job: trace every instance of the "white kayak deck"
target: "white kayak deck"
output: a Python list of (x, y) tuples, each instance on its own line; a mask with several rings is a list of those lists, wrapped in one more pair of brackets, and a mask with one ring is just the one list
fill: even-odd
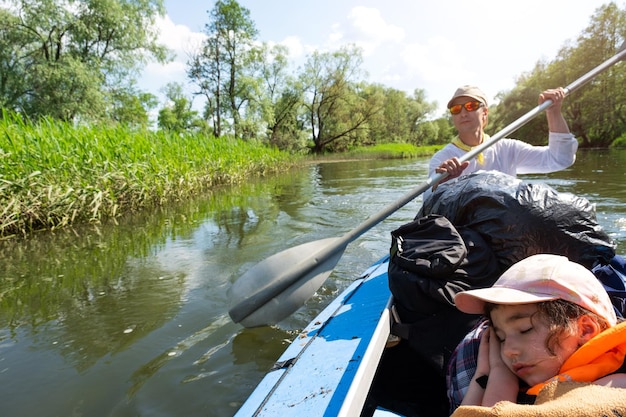
[(371, 267), (357, 280), (345, 290), (315, 318), (289, 346), (239, 410), (235, 417), (262, 416), (358, 416), (361, 412), (390, 331), (391, 320), (390, 313), (391, 297), (387, 280), (388, 258), (383, 258)]

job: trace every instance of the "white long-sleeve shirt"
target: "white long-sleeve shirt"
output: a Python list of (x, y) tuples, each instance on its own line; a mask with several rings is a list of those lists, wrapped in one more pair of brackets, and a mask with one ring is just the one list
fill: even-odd
[[(470, 162), (469, 166), (464, 170), (462, 176), (481, 170), (494, 170), (514, 176), (521, 174), (554, 172), (571, 166), (575, 161), (578, 143), (575, 137), (570, 133), (561, 133), (549, 132), (548, 146), (534, 146), (516, 139), (504, 138), (487, 148), (483, 153), (484, 160), (481, 166), (475, 157)], [(442, 162), (454, 157), (459, 158), (464, 155), (465, 151), (450, 143), (432, 156), (429, 166), (429, 177), (433, 177), (436, 168), (440, 166)], [(428, 189), (424, 195), (425, 200), (430, 193)]]

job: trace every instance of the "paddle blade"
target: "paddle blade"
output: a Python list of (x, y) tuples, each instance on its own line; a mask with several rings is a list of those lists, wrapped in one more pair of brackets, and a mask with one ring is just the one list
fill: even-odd
[(342, 255), (345, 247), (337, 246), (338, 238), (329, 238), (303, 244), (286, 250), (272, 256), (255, 265), (237, 280), (228, 291), (230, 306), (229, 314), (234, 322), (239, 323), (246, 327), (256, 327), (275, 324), (287, 317), (303, 305), (319, 288), (327, 278)]

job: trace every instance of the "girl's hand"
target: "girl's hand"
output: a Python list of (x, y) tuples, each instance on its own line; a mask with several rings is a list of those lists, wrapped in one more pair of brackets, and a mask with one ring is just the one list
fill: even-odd
[(481, 334), (477, 358), (477, 366), (474, 375), (466, 393), (463, 398), (462, 405), (482, 405), (485, 389), (482, 385), (478, 383), (476, 379), (481, 377), (488, 376), (490, 371), (489, 362), (489, 336), (490, 328), (486, 327)]
[[(501, 352), (502, 348), (500, 341), (490, 326), (489, 331), (488, 349), (489, 375), (487, 386), (482, 401), (482, 406), (491, 406), (500, 401), (507, 401), (516, 402), (519, 389), (519, 379), (508, 367), (502, 358)], [(479, 358), (481, 354), (479, 350)]]
[(490, 335), (492, 335), (489, 339), (489, 360), (490, 370), (507, 371), (512, 373), (504, 362), (502, 358), (501, 351), (501, 342), (490, 327)]
[[(477, 359), (476, 377), (484, 375), (489, 375), (490, 371), (490, 351), (494, 350), (490, 348), (490, 339), (491, 327), (488, 327), (482, 332)], [(499, 352), (499, 346), (496, 350), (496, 352)]]

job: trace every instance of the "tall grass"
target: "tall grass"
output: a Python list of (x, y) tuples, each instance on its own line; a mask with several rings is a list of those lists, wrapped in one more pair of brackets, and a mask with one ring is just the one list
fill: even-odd
[(293, 162), (293, 156), (261, 145), (228, 138), (215, 138), (202, 135), (179, 135), (145, 130), (137, 131), (118, 126), (74, 126), (51, 120), (44, 120), (35, 124), (25, 122), (17, 116), (5, 115), (0, 120), (0, 238), (27, 234), (37, 230), (59, 228), (75, 222), (99, 221), (153, 205), (184, 198), (192, 194), (209, 190), (214, 186), (240, 182), (251, 175), (263, 175), (288, 168)]

